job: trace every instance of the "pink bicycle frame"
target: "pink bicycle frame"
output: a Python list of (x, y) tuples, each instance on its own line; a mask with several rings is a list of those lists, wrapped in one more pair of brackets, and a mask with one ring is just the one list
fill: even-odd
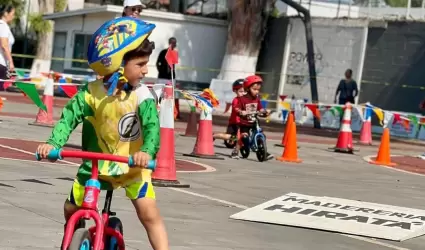
[[(63, 240), (62, 249), (65, 250), (69, 247), (72, 239), (75, 226), (80, 219), (93, 219), (95, 222), (95, 226), (88, 228), (93, 240), (93, 250), (100, 250), (104, 248), (104, 237), (111, 236), (116, 238), (118, 247), (120, 250), (124, 250), (125, 248), (123, 237), (120, 232), (108, 227), (109, 215), (108, 213), (102, 213), (102, 218), (99, 214), (97, 208), (98, 198), (100, 191), (100, 184), (98, 180), (98, 161), (103, 160), (126, 163), (130, 166), (135, 165), (132, 156), (127, 157), (91, 152), (79, 151), (57, 150), (52, 150), (47, 157), (49, 159), (62, 159), (67, 157), (72, 158), (80, 158), (90, 160), (92, 161), (92, 172), (90, 180), (86, 182), (84, 198), (81, 208), (70, 217), (67, 223)], [(151, 160), (146, 168), (155, 169), (155, 161)], [(37, 160), (41, 160), (41, 157), (36, 153)]]

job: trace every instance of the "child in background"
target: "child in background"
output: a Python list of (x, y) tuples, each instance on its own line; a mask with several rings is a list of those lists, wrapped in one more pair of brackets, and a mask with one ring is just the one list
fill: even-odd
[[(150, 160), (155, 158), (159, 148), (159, 120), (155, 101), (151, 93), (145, 85), (141, 85), (140, 81), (148, 72), (148, 66), (149, 58), (154, 48), (154, 43), (147, 39), (156, 26), (138, 19), (129, 17), (121, 17), (107, 22), (95, 32), (89, 44), (87, 55), (89, 66), (99, 75), (104, 77), (89, 83), (72, 98), (63, 109), (62, 116), (53, 129), (52, 134), (45, 144), (39, 145), (37, 151), (42, 158), (46, 158), (51, 149), (58, 149), (64, 146), (73, 130), (82, 122), (82, 150), (124, 156), (133, 155), (136, 167), (130, 168), (127, 164), (104, 161), (99, 161), (99, 177), (101, 190), (113, 190), (123, 186), (126, 191), (126, 196), (131, 200), (140, 221), (146, 229), (153, 250), (169, 250), (168, 237), (155, 200), (155, 193), (151, 180), (151, 170), (145, 168)], [(90, 178), (92, 166), (90, 160), (83, 160), (64, 206), (64, 216), (66, 221), (76, 212), (83, 202), (86, 181)], [(84, 228), (84, 221), (80, 221), (79, 226)]]
[(235, 148), (233, 150), (231, 154), (231, 158), (235, 159), (239, 158), (238, 154), (240, 146), (237, 142), (238, 138), (237, 138), (239, 127), (239, 117), (237, 112), (235, 108), (238, 106), (238, 98), (246, 94), (243, 86), (244, 80), (245, 79), (237, 79), (232, 85), (232, 89), (236, 96), (233, 100), (232, 103), (232, 109), (226, 133), (218, 133), (213, 135), (214, 140), (217, 139), (229, 140), (233, 140), (235, 144)]

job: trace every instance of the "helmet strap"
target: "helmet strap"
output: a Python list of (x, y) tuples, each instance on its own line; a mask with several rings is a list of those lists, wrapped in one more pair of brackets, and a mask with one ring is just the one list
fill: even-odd
[(126, 77), (124, 75), (124, 60), (118, 70), (119, 71), (114, 72), (105, 84), (105, 85), (109, 86), (108, 89), (107, 95), (110, 96), (112, 96), (114, 92), (115, 88), (116, 89), (119, 82), (125, 82), (123, 88), (125, 91), (129, 91), (131, 89), (128, 83), (128, 81)]

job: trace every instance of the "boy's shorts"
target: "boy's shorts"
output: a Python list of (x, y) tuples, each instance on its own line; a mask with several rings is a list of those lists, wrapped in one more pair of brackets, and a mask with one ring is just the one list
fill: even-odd
[[(126, 196), (131, 200), (136, 200), (140, 198), (148, 198), (155, 199), (155, 192), (153, 186), (151, 182), (142, 181), (138, 181), (130, 184), (123, 188), (126, 190)], [(81, 206), (84, 198), (85, 187), (79, 183), (77, 179), (75, 179), (70, 193), (68, 199), (68, 201), (77, 206)]]
[(235, 124), (229, 124), (227, 128), (227, 129), (226, 133), (231, 135), (233, 136), (237, 136), (238, 130), (239, 130), (239, 126)]
[(253, 129), (254, 125), (241, 125), (239, 126), (240, 132), (241, 134), (245, 133), (249, 135), (251, 129)]

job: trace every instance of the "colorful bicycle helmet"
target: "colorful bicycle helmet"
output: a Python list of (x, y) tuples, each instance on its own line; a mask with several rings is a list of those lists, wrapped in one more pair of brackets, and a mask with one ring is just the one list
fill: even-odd
[(232, 85), (232, 90), (235, 91), (243, 87), (244, 79), (239, 79), (235, 81)]
[[(135, 49), (146, 39), (147, 39), (156, 26), (138, 19), (130, 17), (120, 17), (109, 21), (108, 21), (101, 26), (93, 35), (89, 43), (88, 48), (87, 55), (89, 67), (99, 75), (104, 76), (111, 75), (105, 85), (109, 86), (108, 91), (108, 95), (112, 95), (113, 92), (120, 80), (127, 82), (127, 80), (124, 76), (124, 63), (123, 58), (126, 53)], [(129, 89), (127, 83), (124, 88)]]
[(252, 85), (256, 83), (261, 83), (262, 85), (263, 81), (262, 78), (260, 76), (254, 75), (252, 75), (245, 78), (243, 85), (245, 89), (249, 89)]

